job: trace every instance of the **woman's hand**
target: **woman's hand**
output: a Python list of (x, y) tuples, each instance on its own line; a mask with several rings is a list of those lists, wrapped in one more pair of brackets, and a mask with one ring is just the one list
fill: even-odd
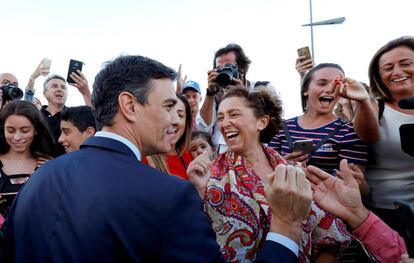
[(369, 211), (363, 206), (358, 183), (355, 178), (353, 171), (348, 164), (346, 158), (340, 161), (340, 170), (336, 172), (336, 177), (331, 175), (316, 167), (310, 165), (306, 169), (307, 177), (311, 183), (313, 192), (313, 199), (318, 206), (343, 220), (353, 229), (359, 226), (369, 216)]
[(204, 198), (204, 196), (208, 182), (210, 178), (210, 174), (209, 170), (211, 163), (208, 153), (205, 150), (203, 153), (198, 156), (191, 162), (190, 163), (187, 169), (187, 174), (190, 182), (194, 185), (202, 199)]
[(308, 59), (307, 60), (305, 56), (301, 56), (296, 59), (296, 63), (295, 67), (301, 78), (303, 78), (306, 73), (311, 69), (314, 67), (314, 62), (312, 58)]
[(362, 83), (359, 82), (350, 78), (343, 78), (342, 80), (338, 77), (337, 77), (334, 82), (333, 88), (336, 94), (342, 97), (346, 98), (360, 102), (366, 101), (370, 99), (370, 97), (367, 90)]
[(176, 92), (181, 94), (185, 86), (185, 84), (187, 80), (187, 76), (186, 74), (183, 78), (182, 73), (182, 64), (180, 64), (177, 73), (177, 77)]
[(50, 156), (41, 156), (37, 158), (36, 163), (36, 167), (38, 168), (43, 165), (50, 160), (54, 158)]
[(309, 154), (307, 154), (301, 151), (297, 151), (284, 155), (283, 158), (289, 163), (300, 163), (302, 167), (303, 166), (306, 165), (306, 164), (309, 160)]
[(414, 258), (409, 258), (409, 255), (408, 254), (405, 254), (401, 255), (401, 261), (399, 262), (404, 263), (414, 263)]

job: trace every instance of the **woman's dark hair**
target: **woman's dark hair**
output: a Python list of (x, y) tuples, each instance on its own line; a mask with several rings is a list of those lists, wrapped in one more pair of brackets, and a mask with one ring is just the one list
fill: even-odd
[(283, 114), (282, 103), (278, 96), (272, 93), (264, 88), (258, 88), (253, 91), (249, 92), (246, 87), (235, 87), (226, 93), (223, 97), (222, 101), (228, 98), (234, 97), (238, 97), (243, 98), (247, 101), (247, 106), (252, 109), (257, 119), (266, 115), (269, 116), (269, 122), (267, 126), (260, 133), (260, 143), (268, 143), (276, 133), (281, 127), (282, 117)]
[(189, 104), (184, 95), (180, 93), (176, 93), (177, 97), (182, 101), (185, 107), (185, 112), (186, 116), (185, 123), (185, 129), (183, 135), (179, 139), (176, 144), (175, 146), (179, 151), (180, 156), (183, 152), (188, 150), (191, 138), (192, 126), (192, 120), (191, 109)]
[(50, 131), (40, 112), (32, 103), (25, 101), (19, 101), (15, 100), (10, 102), (1, 110), (0, 115), (0, 154), (6, 154), (10, 149), (10, 145), (6, 142), (5, 135), (5, 122), (8, 117), (12, 115), (16, 115), (26, 117), (31, 123), (34, 127), (34, 132), (35, 130), (33, 141), (30, 146), (30, 150), (31, 154), (35, 157), (46, 156), (53, 156), (53, 139)]
[(200, 138), (204, 139), (213, 149), (215, 147), (212, 141), (212, 137), (209, 133), (201, 131), (193, 131), (191, 135), (191, 140), (196, 140), (196, 139)]
[(380, 75), (379, 61), (382, 55), (396, 48), (404, 46), (414, 51), (414, 37), (408, 36), (405, 36), (392, 40), (379, 49), (374, 55), (370, 62), (368, 76), (369, 74), (370, 85), (371, 91), (373, 95), (377, 98), (389, 101), (392, 99), (392, 95), (389, 90), (383, 82)]
[(307, 108), (307, 96), (303, 94), (308, 91), (310, 83), (312, 80), (314, 73), (323, 68), (336, 68), (343, 72), (344, 74), (344, 70), (341, 67), (340, 65), (333, 63), (321, 63), (314, 67), (310, 70), (307, 72), (302, 81), (300, 94), (301, 96), (301, 103), (303, 112), (305, 112)]

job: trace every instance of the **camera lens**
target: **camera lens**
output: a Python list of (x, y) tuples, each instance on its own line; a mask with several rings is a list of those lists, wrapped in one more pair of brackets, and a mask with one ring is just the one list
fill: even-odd
[(9, 90), (9, 96), (12, 100), (21, 99), (23, 97), (23, 93), (21, 89), (17, 87), (15, 87), (10, 89)]
[(231, 82), (233, 77), (231, 73), (224, 71), (220, 73), (217, 76), (216, 80), (218, 85), (223, 86), (223, 87), (229, 85)]

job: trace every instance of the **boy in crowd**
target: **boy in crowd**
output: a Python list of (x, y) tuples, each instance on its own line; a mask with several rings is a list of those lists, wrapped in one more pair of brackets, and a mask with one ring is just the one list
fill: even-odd
[(191, 109), (192, 119), (192, 127), (193, 131), (197, 130), (197, 126), (195, 124), (195, 120), (199, 110), (200, 103), (202, 99), (200, 86), (197, 82), (190, 80), (186, 82), (182, 92), (189, 104)]
[(61, 130), (61, 134), (58, 140), (60, 144), (64, 147), (66, 153), (74, 151), (79, 150), (81, 144), (88, 138), (94, 135), (96, 131), (96, 123), (91, 108), (87, 106), (78, 106), (76, 107), (68, 107), (63, 109), (61, 115), (61, 121), (60, 126)]

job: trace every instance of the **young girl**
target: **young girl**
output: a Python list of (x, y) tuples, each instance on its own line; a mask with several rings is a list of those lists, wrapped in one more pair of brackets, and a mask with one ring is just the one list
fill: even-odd
[(8, 209), (17, 193), (35, 170), (51, 158), (52, 154), (53, 139), (47, 126), (43, 119), (39, 110), (32, 104), (28, 102), (16, 100), (8, 103), (1, 111), (0, 116), (0, 213), (2, 216), (6, 217)]
[(191, 137), (190, 148), (190, 152), (191, 154), (193, 159), (194, 159), (205, 151), (207, 152), (212, 161), (215, 157), (215, 148), (212, 142), (212, 138), (211, 135), (206, 132), (198, 131), (193, 131)]

